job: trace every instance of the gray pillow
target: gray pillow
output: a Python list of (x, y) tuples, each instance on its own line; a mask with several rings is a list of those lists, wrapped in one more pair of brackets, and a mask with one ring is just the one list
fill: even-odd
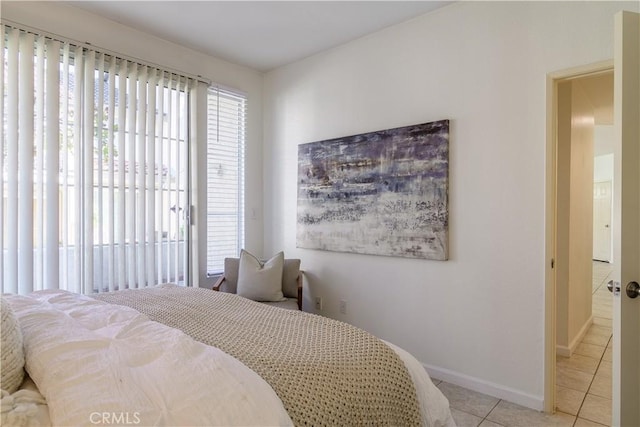
[(263, 263), (247, 251), (241, 250), (238, 273), (237, 294), (255, 301), (266, 301), (275, 302), (285, 300), (282, 290), (282, 281), (284, 261), (284, 253), (280, 252), (270, 259)]

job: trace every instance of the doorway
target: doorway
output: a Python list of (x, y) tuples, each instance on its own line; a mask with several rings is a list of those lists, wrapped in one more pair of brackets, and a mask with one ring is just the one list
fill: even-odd
[(607, 133), (613, 124), (613, 72), (611, 63), (603, 63), (561, 73), (549, 77), (550, 105), (548, 135), (551, 142), (547, 159), (551, 169), (548, 173), (548, 194), (551, 212), (547, 218), (554, 227), (548, 227), (547, 251), (551, 256), (547, 271), (547, 286), (552, 283), (550, 302), (554, 314), (550, 323), (547, 317), (547, 345), (554, 344), (546, 351), (547, 376), (545, 396), (553, 398), (545, 400), (545, 412), (566, 412), (587, 421), (611, 426), (611, 303), (606, 287), (606, 279), (610, 275), (611, 249), (611, 178), (602, 179), (602, 156), (613, 156), (613, 141), (601, 141), (599, 135)]
[[(595, 180), (594, 185), (593, 225), (593, 259), (600, 262), (611, 263), (612, 259), (612, 235), (611, 231), (612, 209), (612, 180), (602, 181)], [(595, 166), (594, 168), (594, 179), (595, 177)], [(612, 154), (610, 159), (613, 160)]]

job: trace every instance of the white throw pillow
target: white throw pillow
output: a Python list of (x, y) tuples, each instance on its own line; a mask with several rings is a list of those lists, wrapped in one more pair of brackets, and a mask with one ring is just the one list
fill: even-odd
[(1, 346), (1, 361), (0, 359), (1, 375), (0, 382), (1, 388), (11, 394), (17, 390), (23, 381), (25, 360), (24, 358), (22, 333), (16, 317), (8, 301), (4, 298), (0, 298), (1, 302), (0, 309), (1, 325), (0, 323)]
[(247, 251), (242, 250), (240, 256), (237, 287), (237, 294), (255, 301), (266, 301), (275, 302), (285, 300), (282, 290), (282, 280), (284, 261), (284, 253), (280, 252), (264, 263), (263, 263)]

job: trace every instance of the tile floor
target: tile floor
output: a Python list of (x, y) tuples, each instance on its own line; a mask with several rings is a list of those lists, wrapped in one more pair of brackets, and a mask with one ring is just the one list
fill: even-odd
[(600, 425), (611, 426), (611, 419), (612, 333), (612, 300), (606, 284), (612, 272), (612, 266), (607, 263), (593, 261), (593, 282), (592, 286), (593, 298), (592, 306), (593, 324), (577, 348), (571, 358), (557, 356), (556, 365), (556, 410), (576, 416), (578, 421), (575, 425)]
[(608, 263), (594, 262), (593, 281), (593, 324), (571, 358), (557, 357), (556, 396), (556, 413), (552, 415), (543, 413), (451, 384), (433, 379), (436, 385), (448, 399), (455, 422), (460, 427), (489, 427), (512, 426), (533, 427), (537, 426), (598, 427), (611, 426), (611, 309), (611, 297), (606, 287), (606, 282), (612, 271)]

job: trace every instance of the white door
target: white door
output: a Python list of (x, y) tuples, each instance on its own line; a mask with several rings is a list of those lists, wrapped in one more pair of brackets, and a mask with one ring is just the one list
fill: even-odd
[(594, 183), (593, 220), (593, 260), (610, 262), (612, 250), (611, 217), (611, 191), (611, 181)]
[(640, 426), (640, 297), (632, 298), (625, 292), (632, 282), (640, 282), (640, 14), (620, 11), (615, 18), (614, 75), (614, 121), (615, 143), (614, 210), (615, 237), (614, 242), (614, 258), (615, 262), (614, 279), (622, 290), (613, 297), (613, 403), (612, 420), (614, 426)]

